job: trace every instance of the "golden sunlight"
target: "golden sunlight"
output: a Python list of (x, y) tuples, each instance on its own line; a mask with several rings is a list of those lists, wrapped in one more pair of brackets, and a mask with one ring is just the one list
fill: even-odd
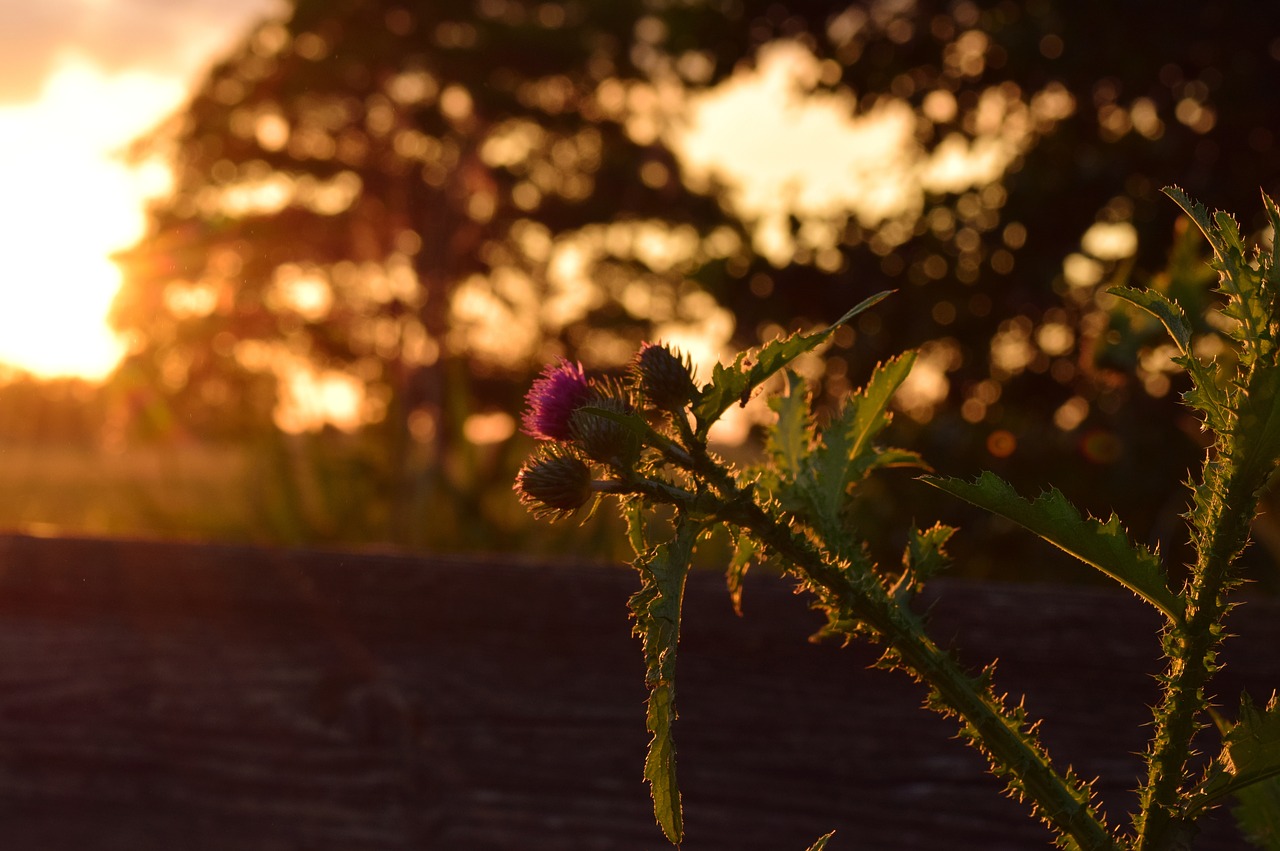
[(88, 62), (66, 55), (55, 73), (49, 77), (39, 98), (32, 103), (0, 108), (0, 183), (5, 201), (0, 212), (0, 361), (42, 377), (65, 376), (100, 379), (114, 369), (125, 347), (106, 324), (107, 311), (120, 284), (120, 274), (109, 256), (142, 236), (144, 198), (162, 189), (162, 175), (154, 168), (129, 168), (118, 154), (129, 141), (178, 104), (184, 94), (181, 81), (138, 73), (106, 76)]

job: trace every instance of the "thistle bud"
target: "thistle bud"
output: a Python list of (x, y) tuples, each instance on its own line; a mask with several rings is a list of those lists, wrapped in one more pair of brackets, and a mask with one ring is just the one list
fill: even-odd
[[(641, 446), (639, 437), (630, 428), (612, 419), (580, 408), (570, 417), (570, 430), (574, 444), (593, 460), (617, 467), (632, 467), (639, 456)], [(631, 406), (619, 389), (617, 393), (595, 392), (587, 402), (588, 406), (621, 414), (628, 414), (632, 412)]]
[(531, 387), (526, 397), (527, 408), (522, 419), (523, 430), (532, 437), (543, 440), (568, 441), (572, 436), (570, 421), (575, 410), (585, 404), (592, 394), (591, 386), (580, 364), (572, 363), (562, 359), (556, 364), (548, 365)]
[(569, 516), (585, 505), (592, 497), (592, 473), (586, 463), (575, 455), (562, 451), (543, 451), (530, 458), (517, 474), (514, 487), (522, 504), (536, 516), (549, 516), (553, 520)]
[(691, 377), (691, 368), (687, 360), (680, 357), (665, 345), (644, 343), (632, 364), (632, 371), (636, 378), (642, 395), (652, 407), (671, 412), (681, 411), (695, 396), (697, 392)]

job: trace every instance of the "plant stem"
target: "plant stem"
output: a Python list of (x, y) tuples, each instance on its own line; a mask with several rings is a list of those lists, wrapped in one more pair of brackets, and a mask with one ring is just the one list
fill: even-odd
[[(744, 529), (791, 564), (794, 572), (835, 612), (850, 617), (865, 627), (871, 638), (887, 648), (887, 656), (933, 690), (931, 705), (938, 711), (963, 718), (967, 738), (990, 759), (994, 771), (1009, 780), (1011, 790), (1032, 801), (1034, 810), (1061, 835), (1071, 837), (1082, 851), (1117, 851), (1120, 847), (1091, 806), (1088, 786), (1055, 770), (1020, 710), (1009, 710), (986, 685), (965, 672), (954, 657), (928, 639), (917, 617), (891, 597), (876, 575), (844, 569), (820, 549), (761, 508), (727, 473), (708, 461), (704, 453), (697, 453), (699, 472), (718, 492), (716, 516)], [(643, 478), (630, 482), (637, 492), (656, 501), (673, 502), (677, 497), (670, 488)]]
[(1197, 491), (1192, 520), (1196, 535), (1197, 561), (1185, 592), (1187, 605), (1185, 621), (1171, 626), (1164, 640), (1169, 661), (1163, 680), (1166, 685), (1164, 696), (1154, 715), (1155, 731), (1149, 757), (1148, 779), (1141, 791), (1139, 813), (1136, 819), (1139, 851), (1156, 851), (1189, 846), (1195, 823), (1183, 811), (1181, 790), (1192, 739), (1201, 726), (1199, 716), (1207, 707), (1205, 688), (1216, 669), (1216, 651), (1224, 633), (1221, 627), (1228, 607), (1224, 596), (1233, 583), (1232, 566), (1245, 544), (1257, 503), (1256, 485), (1242, 476), (1229, 458), (1220, 455), (1206, 459), (1203, 483)]
[(968, 737), (990, 760), (995, 771), (1010, 780), (1011, 788), (1030, 799), (1037, 813), (1063, 835), (1072, 837), (1081, 849), (1115, 849), (1119, 847), (1089, 803), (1089, 788), (1056, 772), (1019, 710), (1011, 712), (987, 687), (964, 671), (954, 657), (941, 649), (926, 636), (917, 617), (893, 600), (876, 577), (836, 568), (815, 548), (763, 512), (753, 503), (742, 503), (742, 524), (790, 561), (811, 585), (818, 586), (842, 612), (847, 612), (867, 626), (900, 660), (902, 667), (934, 691), (934, 708), (961, 717), (966, 724)]

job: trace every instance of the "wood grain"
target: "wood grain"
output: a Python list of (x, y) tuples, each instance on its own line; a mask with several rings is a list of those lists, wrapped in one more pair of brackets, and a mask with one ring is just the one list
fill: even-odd
[[(640, 775), (644, 749), (642, 661), (624, 606), (637, 581), (628, 570), (608, 566), (135, 542), (13, 537), (0, 537), (0, 846), (48, 851), (451, 849), (635, 850), (664, 848)], [(902, 675), (870, 670), (868, 651), (807, 642), (821, 620), (781, 583), (758, 576), (747, 584), (744, 619), (732, 615), (719, 575), (692, 577), (679, 665), (677, 738), (689, 850), (801, 849), (834, 828), (832, 851), (1047, 849), (1050, 837), (984, 773), (981, 758), (953, 739), (955, 726), (918, 709), (924, 692)], [(1114, 820), (1122, 821), (1133, 803), (1158, 668), (1157, 617), (1132, 596), (1100, 590), (937, 581), (929, 601), (934, 631), (975, 666), (999, 656), (998, 685), (1026, 699), (1052, 749), (1098, 783)], [(1256, 599), (1236, 611), (1219, 693), (1229, 709), (1246, 686), (1261, 700), (1280, 683), (1280, 605)], [(1226, 815), (1207, 824), (1200, 849), (1244, 848)]]

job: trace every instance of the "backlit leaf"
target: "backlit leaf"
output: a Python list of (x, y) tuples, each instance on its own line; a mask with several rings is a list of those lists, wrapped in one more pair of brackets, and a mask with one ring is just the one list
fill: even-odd
[(1280, 367), (1260, 367), (1253, 370), (1247, 386), (1237, 396), (1237, 411), (1235, 425), (1231, 434), (1232, 456), (1251, 490), (1262, 486), (1275, 467), (1280, 453)]
[(807, 851), (824, 851), (828, 842), (834, 835), (835, 831), (832, 831), (827, 834), (819, 838)]
[(1175, 621), (1180, 622), (1184, 618), (1185, 604), (1171, 589), (1157, 554), (1147, 548), (1131, 543), (1116, 514), (1104, 523), (1092, 517), (1082, 518), (1077, 509), (1055, 487), (1034, 501), (1025, 500), (1006, 482), (990, 472), (985, 472), (972, 483), (958, 479), (926, 476), (922, 480), (971, 503), (1015, 522), (1054, 545), (1115, 579)]
[(743, 581), (751, 565), (760, 556), (760, 548), (755, 539), (745, 533), (735, 529), (730, 532), (733, 536), (734, 551), (726, 571), (726, 583), (734, 610), (737, 615), (742, 616), (742, 595)]
[(923, 582), (947, 567), (951, 560), (945, 550), (945, 545), (954, 533), (954, 528), (938, 523), (926, 530), (913, 529), (903, 555), (903, 572), (891, 591), (896, 598), (903, 599), (918, 591)]
[(1243, 830), (1260, 848), (1280, 849), (1280, 774), (1280, 703), (1274, 693), (1265, 710), (1259, 710), (1246, 695), (1242, 696), (1238, 721), (1233, 725), (1218, 719), (1224, 735), (1224, 745), (1207, 776), (1196, 793), (1196, 810), (1202, 811), (1227, 795), (1235, 795), (1238, 802), (1235, 812)]
[(889, 295), (889, 291), (882, 291), (862, 301), (829, 327), (811, 334), (796, 334), (784, 339), (771, 341), (762, 347), (752, 356), (747, 352), (740, 353), (731, 367), (718, 364), (714, 367), (711, 382), (702, 388), (693, 409), (699, 435), (705, 437), (712, 424), (734, 403), (745, 405), (753, 391), (766, 380), (800, 356), (812, 350), (829, 338), (837, 329)]
[(1113, 287), (1108, 289), (1108, 293), (1130, 302), (1148, 312), (1163, 324), (1183, 355), (1189, 354), (1191, 343), (1191, 326), (1182, 307), (1158, 291), (1149, 289), (1141, 290), (1125, 287)]
[(787, 387), (785, 392), (769, 399), (769, 407), (779, 416), (776, 422), (769, 430), (765, 447), (774, 463), (780, 476), (785, 479), (794, 479), (808, 454), (810, 439), (809, 435), (810, 417), (810, 397), (803, 378), (787, 369)]
[(1178, 304), (1157, 291), (1116, 287), (1110, 289), (1109, 293), (1129, 302), (1151, 314), (1163, 324), (1179, 349), (1180, 355), (1173, 360), (1186, 369), (1192, 378), (1193, 388), (1182, 397), (1186, 403), (1204, 413), (1207, 427), (1223, 435), (1231, 429), (1231, 418), (1228, 412), (1229, 398), (1227, 392), (1218, 384), (1215, 367), (1203, 364), (1191, 350), (1191, 327), (1185, 313)]
[(644, 766), (644, 776), (650, 785), (656, 819), (670, 842), (678, 845), (683, 835), (682, 810), (676, 775), (675, 749), (671, 728), (675, 718), (675, 666), (685, 582), (689, 570), (694, 544), (701, 530), (695, 523), (679, 521), (672, 540), (637, 558), (634, 564), (641, 576), (642, 586), (628, 601), (635, 621), (634, 632), (641, 637), (646, 666), (646, 682), (649, 692), (646, 717), (647, 728), (652, 735)]

